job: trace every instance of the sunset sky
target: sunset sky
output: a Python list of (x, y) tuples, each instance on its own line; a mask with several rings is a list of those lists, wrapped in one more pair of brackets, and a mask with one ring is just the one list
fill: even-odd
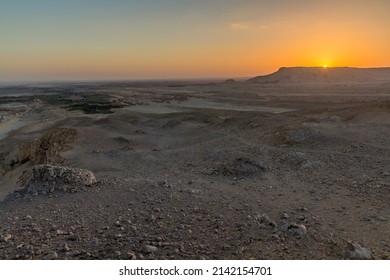
[(166, 78), (233, 77), (251, 76), (272, 72), (283, 66), (346, 66), (367, 67), (390, 66), (390, 0), (334, 0), (318, 1), (306, 0), (111, 0), (0, 0), (0, 81), (47, 80), (72, 80)]

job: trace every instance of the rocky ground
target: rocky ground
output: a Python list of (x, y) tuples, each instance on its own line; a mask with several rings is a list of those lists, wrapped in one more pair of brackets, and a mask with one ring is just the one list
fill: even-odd
[[(389, 207), (390, 185), (390, 92), (388, 86), (369, 85), (288, 87), (269, 85), (252, 85), (230, 81), (226, 83), (191, 84), (183, 83), (124, 85), (120, 84), (59, 86), (55, 88), (33, 89), (34, 97), (24, 99), (25, 104), (33, 99), (38, 105), (24, 115), (32, 123), (13, 132), (0, 141), (1, 187), (4, 201), (0, 203), (0, 259), (347, 259), (390, 259), (390, 212)], [(284, 113), (261, 112), (206, 108), (181, 108), (175, 112), (160, 114), (144, 113), (130, 109), (141, 104), (175, 104), (190, 97), (243, 107), (256, 105), (293, 109)]]

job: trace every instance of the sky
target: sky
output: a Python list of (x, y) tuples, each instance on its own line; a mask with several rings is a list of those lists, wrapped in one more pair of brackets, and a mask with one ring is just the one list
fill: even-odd
[(0, 0), (0, 81), (65, 80), (111, 80), (232, 77), (248, 77), (272, 72), (283, 66), (333, 66), (376, 67), (390, 66), (390, 0), (315, 0), (122, 0)]

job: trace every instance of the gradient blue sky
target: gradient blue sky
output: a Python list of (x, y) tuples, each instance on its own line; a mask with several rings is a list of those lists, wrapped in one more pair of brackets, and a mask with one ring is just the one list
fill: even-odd
[(359, 0), (329, 1), (279, 0), (270, 1), (240, 0), (199, 0), (195, 1), (177, 0), (131, 1), (119, 0), (105, 1), (99, 0), (59, 1), (37, 0), (33, 1), (21, 0), (0, 0), (0, 81), (39, 80), (171, 78), (250, 76), (273, 71), (281, 66), (310, 65), (318, 66), (325, 64), (332, 66), (346, 65), (364, 67), (390, 65), (390, 1), (380, 0), (363, 1)]

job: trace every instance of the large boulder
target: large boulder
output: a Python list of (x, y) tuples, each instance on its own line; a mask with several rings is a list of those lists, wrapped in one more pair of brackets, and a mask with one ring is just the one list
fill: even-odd
[(10, 197), (18, 197), (23, 196), (26, 198), (32, 197), (40, 195), (44, 195), (59, 191), (74, 193), (84, 189), (97, 183), (95, 176), (92, 171), (84, 169), (66, 167), (44, 164), (40, 165), (34, 166), (31, 172), (29, 181), (24, 188), (10, 195)]
[(84, 169), (43, 164), (34, 166), (32, 170), (31, 169), (28, 176), (29, 178), (28, 183), (21, 189), (17, 190), (6, 197), (6, 199), (11, 199), (23, 197), (28, 199), (40, 195), (48, 195), (57, 191), (60, 191), (68, 193), (72, 193), (77, 192), (98, 183), (92, 171)]
[(86, 186), (90, 186), (96, 183), (97, 181), (92, 171), (84, 169), (64, 167), (65, 166), (57, 166), (44, 164), (33, 167), (32, 174), (31, 182), (52, 182), (58, 184), (81, 185)]

